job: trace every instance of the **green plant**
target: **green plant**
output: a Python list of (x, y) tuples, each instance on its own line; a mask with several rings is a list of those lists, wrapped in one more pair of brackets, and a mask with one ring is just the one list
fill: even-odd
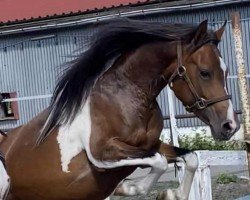
[(179, 138), (179, 141), (180, 147), (185, 148), (192, 150), (245, 150), (246, 148), (245, 144), (241, 142), (237, 141), (216, 141), (211, 137), (204, 135), (199, 134), (197, 133), (194, 137), (186, 136)]
[(227, 184), (233, 182), (237, 182), (239, 180), (237, 176), (235, 175), (229, 175), (225, 173), (221, 173), (221, 175), (220, 173), (216, 181), (216, 182), (220, 184)]

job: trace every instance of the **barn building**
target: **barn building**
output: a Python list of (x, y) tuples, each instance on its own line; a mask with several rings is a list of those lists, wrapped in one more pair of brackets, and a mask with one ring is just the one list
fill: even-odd
[[(244, 42), (245, 62), (248, 67), (247, 71), (249, 80), (250, 68), (250, 0), (236, 0), (232, 1), (228, 0), (165, 0), (93, 0), (89, 1), (77, 0), (64, 0), (58, 1), (44, 0), (40, 1), (32, 0), (2, 0), (0, 4), (0, 100), (3, 99), (17, 98), (17, 101), (8, 101), (2, 102), (0, 112), (0, 129), (7, 130), (18, 126), (24, 124), (48, 106), (53, 89), (58, 78), (62, 74), (64, 67), (64, 63), (74, 59), (79, 52), (87, 49), (91, 37), (105, 21), (115, 18), (124, 17), (153, 21), (187, 23), (198, 23), (208, 18), (210, 28), (216, 29), (222, 25), (226, 19), (228, 21), (224, 38), (219, 47), (226, 63), (230, 68), (229, 78), (228, 76), (229, 89), (233, 96), (233, 102), (239, 114), (241, 112), (237, 79), (237, 73), (230, 18), (231, 11), (239, 11), (241, 16), (242, 33)], [(180, 102), (174, 99), (174, 108), (176, 115), (178, 128), (203, 126), (204, 124), (200, 121), (187, 114)], [(167, 90), (164, 90), (160, 95), (158, 100), (165, 118), (165, 128), (169, 128), (169, 114)]]

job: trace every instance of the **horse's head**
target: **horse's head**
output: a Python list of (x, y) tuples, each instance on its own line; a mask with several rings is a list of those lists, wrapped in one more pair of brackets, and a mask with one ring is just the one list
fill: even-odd
[(227, 88), (227, 83), (226, 83), (228, 71), (226, 64), (225, 64), (217, 47), (216, 41), (220, 41), (222, 35), (224, 31), (225, 24), (218, 30), (214, 32), (207, 30), (207, 21), (203, 21), (198, 27), (195, 36), (189, 44), (178, 44), (177, 48), (178, 60), (178, 67), (170, 78), (170, 83), (175, 94), (182, 102), (188, 111), (192, 112), (200, 118), (200, 119), (211, 127), (212, 134), (215, 139), (222, 140), (229, 140), (239, 128), (239, 123), (233, 108), (232, 103)]

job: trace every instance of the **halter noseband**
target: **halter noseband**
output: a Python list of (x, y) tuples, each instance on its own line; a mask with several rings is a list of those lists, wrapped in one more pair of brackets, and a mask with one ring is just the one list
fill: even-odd
[(177, 44), (177, 58), (178, 66), (174, 73), (171, 76), (168, 82), (170, 87), (174, 86), (173, 85), (173, 83), (177, 78), (182, 79), (186, 82), (191, 92), (195, 99), (195, 103), (194, 104), (185, 106), (186, 110), (189, 112), (193, 112), (197, 110), (202, 110), (216, 103), (230, 99), (231, 99), (231, 95), (227, 95), (219, 97), (214, 98), (207, 100), (201, 97), (200, 97), (195, 88), (186, 71), (185, 65), (184, 67), (182, 64), (182, 50), (181, 41), (178, 41)]

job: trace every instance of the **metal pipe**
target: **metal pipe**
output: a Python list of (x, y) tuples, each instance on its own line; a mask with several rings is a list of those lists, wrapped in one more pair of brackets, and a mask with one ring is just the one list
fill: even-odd
[[(176, 114), (175, 117), (175, 119), (179, 120), (180, 119), (184, 119), (197, 118), (197, 116), (193, 114)], [(238, 115), (242, 114), (242, 110), (237, 110), (234, 112)], [(163, 119), (166, 120), (170, 120), (170, 116), (166, 115), (168, 116), (163, 116)]]
[(13, 102), (22, 101), (31, 100), (38, 99), (51, 98), (52, 96), (52, 94), (47, 94), (49, 95), (44, 95), (30, 96), (15, 98), (13, 98), (3, 99), (0, 103), (3, 102)]
[(169, 109), (169, 110), (170, 125), (171, 135), (172, 144), (177, 147), (179, 147), (179, 143), (178, 138), (179, 137), (177, 129), (177, 122), (175, 116), (175, 110), (174, 101), (173, 97), (174, 97), (173, 91), (168, 87), (170, 86), (167, 86), (167, 93), (169, 104), (168, 103)]
[(243, 113), (243, 121), (244, 139), (247, 143), (246, 142), (247, 150), (248, 163), (249, 169), (249, 173), (250, 171), (250, 101), (249, 99), (250, 95), (248, 86), (247, 82), (245, 65), (244, 61), (242, 43), (242, 36), (240, 24), (240, 16), (239, 12), (237, 12), (232, 14), (232, 22), (234, 41), (235, 47), (236, 59), (238, 75), (239, 83), (240, 95)]
[(44, 36), (31, 38), (30, 41), (34, 41), (41, 40), (54, 38), (56, 35), (52, 34), (54, 35), (46, 35)]
[(154, 14), (178, 11), (181, 11), (193, 9), (206, 8), (225, 5), (241, 3), (246, 2), (250, 2), (250, 0), (237, 0), (233, 1), (229, 0), (219, 0), (217, 1), (210, 2), (191, 4), (165, 7), (157, 8), (143, 9), (132, 11), (119, 12), (114, 14), (111, 14), (103, 16), (99, 16), (83, 19), (67, 22), (61, 22), (57, 23), (53, 22), (52, 24), (41, 25), (22, 28), (12, 28), (14, 29), (0, 31), (0, 35), (5, 35), (21, 33), (28, 32), (58, 28), (69, 27), (73, 26), (78, 25), (88, 24), (97, 22), (104, 21), (118, 17), (130, 17), (143, 15), (148, 14)]

